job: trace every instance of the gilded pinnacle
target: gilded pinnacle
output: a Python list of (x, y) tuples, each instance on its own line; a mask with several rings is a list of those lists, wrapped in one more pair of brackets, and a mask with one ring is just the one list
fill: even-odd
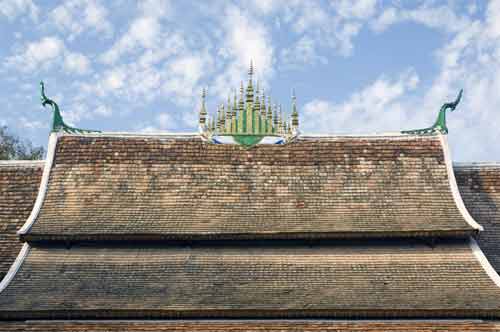
[[(215, 116), (209, 118), (205, 107), (206, 89), (202, 90), (202, 103), (200, 111), (200, 124), (206, 124), (212, 135), (227, 135), (234, 136), (237, 141), (244, 141), (243, 137), (247, 137), (246, 142), (254, 141), (259, 137), (288, 135), (291, 131), (297, 129), (298, 123), (298, 116), (296, 108), (295, 95), (293, 91), (292, 104), (292, 108), (289, 113), (284, 110), (281, 105), (273, 104), (270, 96), (265, 94), (261, 89), (261, 85), (258, 80), (254, 88), (253, 76), (254, 72), (253, 62), (251, 62), (248, 73), (249, 77), (248, 84), (240, 83), (240, 92), (238, 97), (237, 91), (234, 92), (232, 101), (230, 96), (227, 101), (218, 106)], [(291, 114), (290, 118), (284, 114)]]

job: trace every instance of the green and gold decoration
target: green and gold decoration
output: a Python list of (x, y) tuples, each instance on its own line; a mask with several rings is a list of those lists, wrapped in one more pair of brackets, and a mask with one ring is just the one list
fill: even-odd
[(54, 132), (63, 132), (67, 133), (76, 134), (95, 133), (100, 131), (81, 129), (69, 126), (64, 121), (59, 108), (58, 104), (54, 101), (48, 98), (45, 94), (45, 87), (43, 82), (40, 82), (41, 92), (41, 98), (42, 106), (51, 105), (53, 112), (53, 119), (51, 131)]
[(438, 114), (438, 116), (433, 126), (427, 128), (411, 130), (401, 131), (401, 133), (406, 134), (423, 135), (444, 134), (448, 134), (448, 129), (446, 123), (446, 113), (449, 109), (451, 113), (454, 111), (460, 102), (463, 93), (463, 89), (461, 89), (455, 101), (445, 103), (441, 108)]
[(217, 137), (230, 137), (237, 143), (245, 147), (251, 147), (259, 143), (266, 137), (282, 138), (275, 141), (280, 144), (286, 143), (291, 141), (299, 135), (298, 129), (299, 123), (295, 93), (292, 94), (291, 116), (289, 118), (283, 114), (282, 106), (273, 103), (270, 97), (265, 95), (264, 91), (260, 91), (258, 82), (254, 89), (253, 74), (253, 66), (251, 62), (248, 73), (249, 79), (246, 88), (241, 82), (239, 97), (235, 93), (233, 99), (229, 97), (226, 103), (221, 104), (218, 108), (216, 113), (213, 117), (209, 117), (206, 108), (206, 90), (204, 89), (202, 93), (202, 100), (199, 115), (199, 125), (202, 136), (212, 143), (220, 143)]

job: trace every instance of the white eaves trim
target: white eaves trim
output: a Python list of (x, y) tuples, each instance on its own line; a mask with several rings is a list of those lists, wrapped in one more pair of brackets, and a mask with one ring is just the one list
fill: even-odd
[(9, 269), (7, 273), (3, 279), (0, 283), (0, 293), (5, 289), (14, 277), (22, 265), (24, 261), (30, 250), (30, 247), (28, 243), (24, 243), (22, 248), (16, 259)]
[(500, 287), (500, 277), (498, 274), (489, 262), (488, 260), (480, 248), (475, 240), (471, 238), (470, 241), (470, 246), (476, 259), (478, 260), (485, 271), (492, 280), (496, 285), (498, 287)]
[(3, 160), (1, 161), (0, 162), (0, 167), (40, 167), (44, 165), (45, 161), (46, 160)]
[(473, 228), (479, 231), (484, 231), (483, 227), (474, 220), (467, 210), (460, 194), (454, 173), (452, 160), (451, 159), (450, 152), (448, 144), (446, 135), (439, 134), (440, 141), (443, 149), (444, 157), (445, 162), (447, 170), (450, 188), (456, 205), (467, 223)]
[(59, 133), (51, 133), (49, 139), (47, 151), (47, 156), (38, 193), (33, 209), (24, 225), (18, 230), (17, 234), (22, 235), (26, 234), (30, 229), (38, 216), (40, 210), (44, 201), (46, 193), (53, 161), (55, 157), (55, 151), (58, 139), (61, 134)]

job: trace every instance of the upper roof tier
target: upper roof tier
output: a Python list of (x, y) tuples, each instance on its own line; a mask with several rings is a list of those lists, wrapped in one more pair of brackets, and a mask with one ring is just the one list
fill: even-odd
[(302, 137), (286, 145), (260, 144), (249, 150), (238, 145), (205, 143), (198, 135), (135, 136), (103, 134), (69, 135), (52, 134), (41, 192), (32, 214), (20, 233), (25, 240), (186, 239), (229, 239), (345, 237), (450, 236), (465, 236), (482, 229), (466, 212), (457, 189), (446, 145), (446, 137), (441, 135), (422, 136)]

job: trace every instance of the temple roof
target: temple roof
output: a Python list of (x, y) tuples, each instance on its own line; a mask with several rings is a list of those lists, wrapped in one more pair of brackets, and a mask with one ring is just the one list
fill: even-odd
[(36, 211), (20, 233), (27, 240), (140, 239), (211, 239), (349, 237), (448, 236), (465, 236), (473, 234), (481, 228), (468, 214), (458, 193), (447, 150), (445, 135), (422, 136), (400, 135), (391, 136), (323, 137), (304, 136), (286, 145), (261, 144), (249, 149), (233, 144), (212, 144), (205, 142), (198, 136), (143, 136), (102, 134), (66, 135), (53, 134), (49, 155), (49, 166), (41, 196), (41, 209)]
[(321, 244), (309, 246), (266, 246), (249, 244), (232, 246), (153, 247), (149, 246), (133, 247), (126, 244), (114, 246), (75, 246), (70, 249), (63, 247), (35, 247), (25, 250), (15, 265), (17, 270), (14, 278), (5, 287), (0, 296), (0, 318), (44, 319), (146, 318), (174, 317), (178, 318), (227, 317), (249, 318), (264, 317), (296, 317), (377, 318), (404, 317), (465, 318), (496, 317), (500, 316), (500, 292), (498, 276), (492, 277), (491, 268), (475, 243), (444, 241), (432, 246), (414, 241), (369, 243), (365, 240), (359, 244)]
[(31, 211), (39, 189), (43, 165), (43, 161), (0, 161), (0, 280), (2, 279), (20, 251), (22, 245), (16, 233), (19, 228), (25, 223)]
[(458, 185), (465, 204), (473, 217), (486, 229), (477, 240), (491, 263), (497, 271), (500, 271), (500, 164), (458, 164), (454, 166)]
[(445, 332), (497, 332), (500, 328), (500, 322), (476, 320), (460, 320), (456, 321), (446, 320), (390, 320), (386, 321), (372, 320), (345, 321), (323, 320), (205, 320), (188, 321), (184, 320), (163, 320), (115, 321), (39, 321), (17, 322), (0, 322), (0, 331), (5, 332), (136, 332), (217, 332), (305, 332)]

